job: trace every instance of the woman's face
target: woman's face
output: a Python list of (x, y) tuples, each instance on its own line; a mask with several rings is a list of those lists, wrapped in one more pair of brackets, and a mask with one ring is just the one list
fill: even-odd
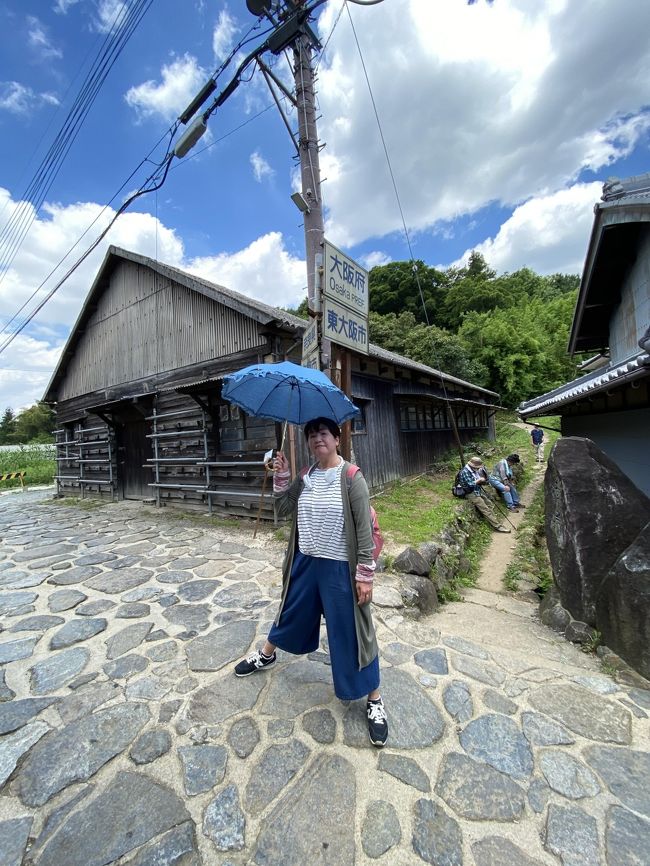
[(339, 437), (334, 437), (326, 425), (321, 424), (317, 430), (313, 430), (308, 434), (307, 441), (310, 451), (314, 457), (323, 465), (332, 461), (337, 455), (337, 449), (339, 442)]

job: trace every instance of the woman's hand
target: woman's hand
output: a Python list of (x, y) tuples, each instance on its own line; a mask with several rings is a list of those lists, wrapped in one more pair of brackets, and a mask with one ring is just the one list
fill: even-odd
[(372, 583), (359, 581), (356, 581), (356, 588), (358, 605), (362, 606), (372, 600)]
[(278, 451), (275, 458), (274, 463), (274, 471), (282, 473), (289, 471), (289, 466), (288, 461), (286, 457), (282, 451)]

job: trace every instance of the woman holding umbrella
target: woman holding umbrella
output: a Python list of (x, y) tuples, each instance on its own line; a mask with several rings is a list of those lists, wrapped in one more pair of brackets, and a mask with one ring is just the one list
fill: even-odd
[(387, 741), (388, 723), (379, 688), (380, 679), (377, 643), (370, 609), (373, 576), (375, 568), (368, 488), (360, 471), (349, 471), (350, 465), (339, 454), (340, 428), (330, 418), (318, 417), (305, 424), (304, 432), (309, 449), (316, 461), (307, 473), (290, 480), (288, 461), (280, 450), (275, 460), (274, 491), (278, 497), (279, 515), (293, 515), (290, 538), (283, 566), (283, 590), (278, 612), (265, 644), (236, 666), (235, 673), (241, 678), (272, 667), (276, 660), (276, 646), (291, 654), (305, 654), (318, 649), (321, 615), (325, 616), (335, 693), (340, 700), (351, 701), (367, 696), (367, 716), (370, 741), (381, 748)]

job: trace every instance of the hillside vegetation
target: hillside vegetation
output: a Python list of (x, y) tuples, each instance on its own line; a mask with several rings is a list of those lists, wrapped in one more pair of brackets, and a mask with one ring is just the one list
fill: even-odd
[[(577, 275), (556, 274), (542, 277), (527, 268), (497, 276), (480, 253), (471, 254), (467, 267), (439, 270), (421, 262), (394, 262), (371, 269), (369, 278), (370, 340), (381, 347), (498, 392), (505, 406), (515, 408), (520, 402), (552, 389), (575, 377), (578, 360), (567, 355), (568, 338), (580, 280)], [(294, 313), (306, 316), (305, 301)]]

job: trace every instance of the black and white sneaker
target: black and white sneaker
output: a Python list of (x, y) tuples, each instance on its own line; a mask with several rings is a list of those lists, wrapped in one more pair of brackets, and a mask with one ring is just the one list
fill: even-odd
[(261, 651), (257, 650), (236, 665), (235, 670), (235, 676), (242, 677), (248, 676), (260, 670), (266, 669), (274, 665), (276, 661), (276, 655), (275, 651), (271, 656), (265, 656)]
[(375, 700), (368, 700), (367, 705), (368, 733), (371, 743), (375, 746), (380, 748), (384, 746), (387, 740), (388, 734), (388, 726), (387, 717), (382, 698), (380, 697)]

